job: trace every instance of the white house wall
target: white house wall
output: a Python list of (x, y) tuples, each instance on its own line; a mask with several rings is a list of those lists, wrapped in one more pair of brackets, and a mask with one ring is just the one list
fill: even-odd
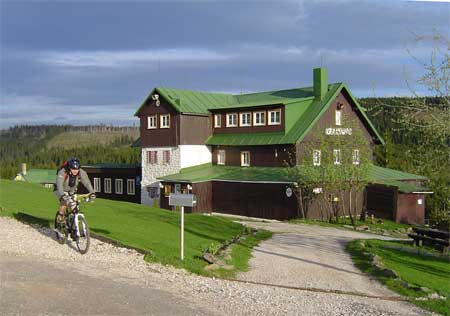
[(203, 145), (180, 145), (179, 148), (180, 148), (181, 164), (181, 168), (184, 168), (198, 165), (206, 163), (210, 163), (212, 161), (212, 157), (211, 148), (207, 146)]

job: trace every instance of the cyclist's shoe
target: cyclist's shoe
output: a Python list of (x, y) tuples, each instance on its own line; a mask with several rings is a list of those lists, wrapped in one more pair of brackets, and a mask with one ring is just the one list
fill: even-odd
[(65, 219), (63, 214), (58, 214), (57, 217), (57, 221), (59, 224), (63, 224), (65, 223)]

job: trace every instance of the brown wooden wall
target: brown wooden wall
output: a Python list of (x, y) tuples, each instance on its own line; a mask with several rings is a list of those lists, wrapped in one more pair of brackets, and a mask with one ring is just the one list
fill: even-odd
[(393, 187), (389, 187), (381, 185), (370, 185), (366, 187), (366, 211), (370, 214), (374, 214), (375, 217), (385, 218), (387, 219), (394, 220), (394, 215), (396, 212), (397, 202), (397, 189)]
[(213, 208), (212, 201), (212, 184), (211, 180), (206, 182), (196, 183), (192, 184), (192, 193), (196, 195), (197, 199), (197, 206), (193, 208), (193, 212), (200, 213), (211, 212)]
[[(280, 105), (273, 105), (265, 107), (240, 108), (238, 109), (216, 110), (212, 111), (212, 116), (211, 120), (213, 128), (213, 133), (217, 134), (224, 133), (246, 133), (269, 132), (280, 132), (284, 131), (285, 123), (285, 112), (284, 105), (278, 104)], [(266, 111), (265, 115), (266, 119), (265, 125), (259, 126), (245, 126), (243, 127), (239, 126), (240, 122), (239, 113), (251, 112), (251, 124), (253, 124), (253, 112), (259, 112), (261, 111)], [(267, 111), (269, 110), (273, 110), (275, 109), (281, 109), (280, 120), (281, 124), (277, 125), (268, 125), (269, 118)], [(226, 113), (237, 113), (237, 127), (226, 127)], [(215, 128), (214, 126), (214, 114), (221, 114), (221, 128)]]
[[(313, 199), (307, 207), (306, 216), (309, 219), (323, 220), (327, 220), (327, 213), (330, 210), (325, 210), (323, 205), (321, 205), (317, 199)], [(335, 204), (339, 211), (338, 216), (346, 216), (349, 214), (343, 212), (342, 209), (343, 205), (347, 209), (349, 209), (350, 203), (350, 196), (348, 191), (345, 191), (343, 201), (340, 193), (332, 196), (331, 197), (337, 196), (340, 200)], [(356, 193), (357, 195), (356, 200), (355, 197), (355, 192), (352, 193), (352, 203), (357, 203), (356, 210), (356, 215), (361, 215), (363, 211), (364, 207), (365, 199), (365, 194), (364, 189), (363, 191)], [(325, 192), (325, 198), (330, 198), (329, 193)], [(352, 211), (354, 208), (354, 204), (352, 204)]]
[[(400, 223), (419, 224), (424, 224), (425, 208), (425, 194), (416, 194), (398, 193), (397, 206), (397, 210), (395, 216), (395, 221)], [(422, 199), (422, 205), (418, 204), (418, 199)]]
[[(226, 154), (225, 165), (236, 166), (240, 166), (241, 162), (240, 151), (250, 151), (250, 166), (256, 167), (254, 166), (262, 167), (260, 166), (275, 167), (284, 167), (286, 162), (290, 162), (290, 158), (289, 153), (293, 153), (293, 145), (269, 145), (267, 146), (213, 146), (212, 151), (212, 163), (217, 165), (217, 158), (218, 150), (225, 150)], [(276, 150), (277, 156), (274, 155)], [(291, 158), (295, 161), (295, 157)]]
[(205, 116), (191, 115), (182, 114), (180, 117), (180, 145), (204, 145), (205, 141), (211, 134), (211, 116)]
[[(304, 164), (304, 155), (309, 153), (311, 146), (315, 147), (310, 144), (316, 141), (316, 136), (320, 134), (324, 137), (331, 137), (325, 135), (325, 128), (333, 128), (337, 127), (346, 128), (345, 120), (350, 120), (362, 130), (364, 135), (367, 140), (367, 149), (369, 152), (369, 157), (373, 158), (374, 143), (373, 139), (367, 128), (363, 124), (359, 113), (351, 106), (350, 99), (343, 91), (336, 98), (311, 130), (308, 132), (303, 141), (297, 144), (297, 158), (298, 164)], [(342, 119), (343, 123), (340, 127), (335, 125), (335, 113), (338, 103), (345, 104), (342, 110)], [(351, 140), (352, 135), (342, 135), (349, 143), (347, 152), (344, 152), (344, 148), (341, 148), (341, 156), (344, 160), (344, 155), (352, 155)], [(311, 161), (313, 158), (308, 157), (307, 161)], [(309, 145), (309, 151), (307, 150)]]

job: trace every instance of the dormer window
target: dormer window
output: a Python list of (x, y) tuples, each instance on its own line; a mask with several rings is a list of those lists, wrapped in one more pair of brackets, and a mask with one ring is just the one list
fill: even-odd
[(214, 127), (216, 128), (220, 128), (221, 126), (221, 114), (215, 114), (214, 117)]
[(335, 113), (335, 125), (337, 126), (341, 126), (342, 124), (342, 114), (341, 110), (336, 110)]
[(253, 115), (253, 125), (256, 126), (261, 126), (265, 125), (265, 112), (263, 111), (259, 112), (254, 112)]
[(228, 113), (227, 116), (226, 127), (236, 127), (237, 125), (237, 113)]
[(148, 116), (148, 125), (147, 129), (156, 129), (157, 127), (157, 116), (155, 115), (153, 116)]
[(161, 115), (160, 118), (160, 128), (169, 128), (170, 126), (170, 115), (168, 114), (164, 115)]
[(269, 119), (268, 125), (280, 125), (281, 123), (281, 110), (279, 109), (275, 110), (268, 111), (268, 115)]
[(251, 126), (251, 114), (250, 112), (246, 112), (244, 113), (240, 113), (240, 126)]

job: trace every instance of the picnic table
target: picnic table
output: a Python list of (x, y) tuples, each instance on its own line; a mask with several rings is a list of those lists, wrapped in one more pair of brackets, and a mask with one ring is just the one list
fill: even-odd
[(413, 232), (407, 235), (414, 240), (414, 246), (422, 246), (424, 243), (437, 249), (441, 250), (445, 253), (449, 252), (450, 237), (450, 233), (445, 231), (441, 231), (436, 229), (429, 229), (414, 227)]

